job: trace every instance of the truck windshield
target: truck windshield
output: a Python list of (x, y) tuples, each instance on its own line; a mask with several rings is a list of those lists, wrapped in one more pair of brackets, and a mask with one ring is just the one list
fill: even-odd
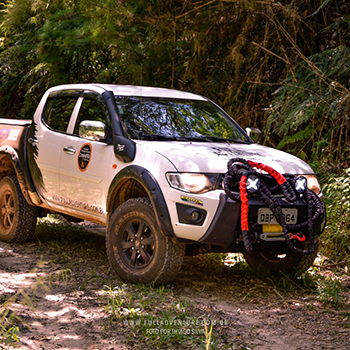
[(197, 100), (189, 100), (166, 98), (159, 98), (120, 96), (116, 96), (116, 103), (117, 111), (122, 122), (127, 136), (133, 139), (160, 140), (186, 140), (208, 142), (235, 142), (250, 143), (250, 141), (233, 120), (221, 110), (209, 101)]

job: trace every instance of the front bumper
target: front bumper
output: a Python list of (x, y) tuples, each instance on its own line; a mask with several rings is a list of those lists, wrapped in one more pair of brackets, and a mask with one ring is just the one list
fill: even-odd
[[(244, 251), (244, 246), (241, 237), (241, 225), (240, 221), (241, 213), (241, 203), (238, 203), (229, 198), (225, 193), (221, 193), (219, 206), (212, 222), (204, 236), (199, 240), (201, 243), (224, 247), (235, 247), (234, 251)], [(249, 232), (255, 234), (256, 238), (255, 243), (265, 246), (283, 243), (283, 238), (276, 242), (266, 241), (259, 239), (264, 230), (262, 225), (258, 224), (258, 214), (259, 208), (268, 208), (266, 204), (260, 197), (249, 197), (249, 210), (248, 214)], [(275, 197), (282, 208), (296, 208), (298, 211), (297, 224), (301, 223), (306, 221), (308, 216), (307, 205), (303, 199), (298, 199), (292, 204), (283, 198)], [(325, 215), (322, 215), (313, 222), (313, 232), (314, 236), (320, 235), (324, 229), (325, 223)]]

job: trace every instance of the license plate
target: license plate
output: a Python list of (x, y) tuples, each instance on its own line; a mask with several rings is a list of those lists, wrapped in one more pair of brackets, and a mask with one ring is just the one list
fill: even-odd
[[(258, 224), (278, 224), (278, 223), (273, 214), (271, 210), (267, 208), (260, 208), (258, 211)], [(290, 224), (296, 224), (297, 220), (298, 210), (294, 208), (283, 208), (282, 211), (285, 219), (285, 223)]]

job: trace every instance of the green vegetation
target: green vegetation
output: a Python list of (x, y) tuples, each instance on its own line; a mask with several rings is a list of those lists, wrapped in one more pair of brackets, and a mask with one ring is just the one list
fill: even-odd
[(72, 1), (10, 0), (0, 4), (0, 117), (30, 118), (42, 94), (48, 87), (59, 84), (92, 82), (126, 84), (135, 84), (176, 88), (201, 94), (215, 101), (231, 114), (242, 126), (258, 127), (263, 131), (262, 140), (267, 145), (280, 148), (307, 160), (320, 175), (329, 173), (340, 174), (349, 167), (350, 123), (349, 42), (350, 5), (346, 0), (322, 1), (235, 1), (215, 0), (163, 1), (94, 0)]
[(0, 334), (2, 337), (2, 341), (5, 346), (11, 346), (9, 345), (16, 346), (15, 343), (19, 342), (19, 338), (21, 335), (21, 334), (18, 327), (16, 326), (11, 326), (8, 328), (7, 328), (1, 324), (0, 326), (1, 330), (0, 329)]
[[(350, 139), (350, 83), (349, 78), (350, 6), (347, 0), (319, 1), (244, 1), (208, 0), (170, 1), (86, 0), (76, 1), (8, 0), (0, 4), (0, 117), (30, 119), (43, 92), (49, 87), (57, 84), (92, 82), (147, 85), (182, 89), (209, 97), (225, 109), (243, 126), (259, 127), (263, 132), (263, 143), (294, 154), (309, 162), (320, 177), (327, 207), (327, 227), (321, 238), (321, 254), (314, 267), (298, 280), (291, 280), (286, 276), (277, 280), (271, 275), (262, 280), (252, 275), (248, 267), (239, 257), (212, 255), (194, 259), (190, 267), (198, 272), (204, 269), (212, 273), (208, 281), (214, 284), (224, 283), (244, 300), (258, 298), (267, 292), (280, 298), (295, 293), (304, 293), (329, 306), (340, 308), (348, 305), (342, 278), (349, 275), (348, 266), (350, 259)], [(89, 272), (79, 286), (84, 290), (92, 280), (101, 280), (106, 298), (106, 308), (112, 323), (132, 330), (129, 342), (133, 344), (150, 344), (155, 347), (168, 347), (186, 340), (195, 348), (218, 348), (222, 338), (215, 326), (208, 325), (193, 328), (203, 333), (198, 337), (183, 337), (180, 332), (172, 334), (150, 334), (152, 320), (192, 320), (200, 315), (207, 320), (208, 314), (201, 313), (167, 286), (160, 290), (138, 286), (109, 285), (97, 268)], [(67, 267), (52, 278), (62, 284), (81, 261), (98, 261), (97, 266), (106, 266), (104, 238), (96, 235), (87, 236), (84, 229), (50, 218), (51, 222), (43, 221), (36, 227), (39, 248), (60, 252), (59, 262)], [(17, 321), (8, 312), (11, 300), (1, 300), (1, 335), (3, 344), (15, 343), (20, 335)], [(241, 279), (244, 286), (244, 295), (229, 282), (233, 277)], [(223, 264), (228, 258), (232, 268)], [(158, 305), (167, 305), (165, 310)]]
[(108, 297), (108, 303), (105, 311), (111, 314), (111, 324), (118, 324), (126, 328), (129, 335), (128, 342), (135, 348), (143, 348), (143, 344), (147, 344), (151, 348), (163, 348), (164, 346), (173, 347), (181, 344), (184, 348), (211, 349), (215, 349), (215, 343), (217, 346), (219, 342), (215, 336), (214, 326), (228, 326), (227, 321), (223, 320), (213, 320), (212, 316), (207, 312), (199, 317), (195, 316), (196, 305), (190, 304), (189, 300), (183, 297), (175, 296), (171, 286), (163, 286), (156, 289), (145, 286), (122, 285), (113, 288), (107, 285), (105, 292)]
[(319, 175), (333, 173), (339, 175), (350, 166), (349, 117), (350, 113), (349, 44), (350, 5), (346, 0), (322, 1), (233, 1), (215, 0), (163, 1), (94, 0), (72, 1), (10, 0), (0, 4), (0, 116), (29, 119), (33, 115), (34, 109), (47, 87), (59, 84), (92, 82), (160, 86), (195, 92), (208, 97), (223, 107), (243, 126), (258, 127), (263, 131), (262, 143), (293, 153), (309, 162)]
[(325, 184), (323, 187), (324, 191), (327, 210), (327, 225), (324, 234), (321, 236), (322, 240), (322, 252), (332, 263), (347, 266), (350, 260), (350, 234), (349, 236), (350, 226), (349, 212), (350, 210), (350, 168), (348, 168), (340, 175), (330, 175), (324, 180)]
[(313, 55), (296, 66), (293, 75), (286, 78), (281, 86), (274, 94), (274, 98), (268, 112), (267, 127), (267, 139), (273, 139), (277, 141), (277, 148), (285, 149), (312, 163), (315, 169), (321, 174), (339, 169), (348, 164), (350, 158), (349, 147), (350, 143), (349, 122), (350, 92), (347, 87), (349, 71), (348, 63), (350, 56), (349, 47), (338, 47)]
[(160, 1), (96, 0), (70, 1), (12, 0), (1, 3), (0, 22), (0, 117), (30, 118), (43, 92), (50, 86), (65, 83), (93, 82), (148, 85), (182, 89), (207, 96), (223, 107), (243, 126), (258, 127), (263, 130), (263, 142), (296, 154), (310, 162), (319, 173), (334, 172), (340, 174), (349, 164), (349, 83), (348, 78), (350, 5), (346, 0), (322, 1), (231, 1), (218, 0)]

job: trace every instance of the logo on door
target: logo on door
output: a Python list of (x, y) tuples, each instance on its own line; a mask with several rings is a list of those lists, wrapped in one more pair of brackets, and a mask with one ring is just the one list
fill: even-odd
[(88, 142), (87, 144), (84, 144), (81, 148), (78, 155), (78, 166), (79, 170), (83, 172), (84, 171), (86, 170), (90, 162), (91, 158), (92, 151), (91, 146)]

